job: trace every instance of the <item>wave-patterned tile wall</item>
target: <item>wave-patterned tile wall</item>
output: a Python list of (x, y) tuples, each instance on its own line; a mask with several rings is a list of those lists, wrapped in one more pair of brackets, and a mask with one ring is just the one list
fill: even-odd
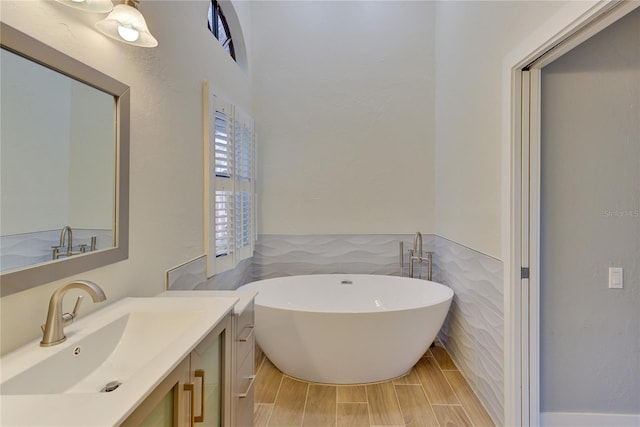
[(210, 278), (205, 282), (196, 287), (197, 290), (234, 290), (243, 285), (252, 281), (253, 281), (253, 270), (252, 257), (239, 262), (235, 268), (215, 275)]
[(252, 259), (250, 258), (243, 260), (233, 269), (219, 273), (207, 279), (206, 254), (168, 270), (166, 274), (166, 290), (234, 290), (247, 283), (253, 281), (253, 272)]
[(206, 263), (207, 259), (205, 254), (201, 256), (173, 268), (166, 272), (166, 277), (165, 289), (173, 291), (176, 290), (194, 290), (199, 285), (206, 281), (207, 267)]
[(504, 326), (502, 282), (503, 278), (503, 266), (501, 261), (443, 238), (436, 236), (434, 240), (435, 245), (434, 266), (434, 280), (453, 288), (454, 294), (452, 305), (439, 337), (473, 389), (481, 400), (497, 425), (503, 425), (504, 391)]
[[(256, 280), (277, 277), (307, 274), (329, 274), (334, 273), (361, 274), (400, 275), (399, 244), (401, 240), (405, 242), (405, 275), (408, 268), (407, 250), (413, 243), (414, 235), (260, 235), (257, 243), (253, 259), (253, 272)], [(433, 235), (424, 235), (423, 240), (423, 251), (432, 250)]]

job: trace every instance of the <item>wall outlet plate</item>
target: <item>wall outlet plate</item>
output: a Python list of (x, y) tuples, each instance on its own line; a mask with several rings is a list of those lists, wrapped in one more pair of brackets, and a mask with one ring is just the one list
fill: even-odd
[(623, 268), (619, 267), (609, 267), (609, 282), (608, 287), (611, 288), (619, 289), (623, 288)]

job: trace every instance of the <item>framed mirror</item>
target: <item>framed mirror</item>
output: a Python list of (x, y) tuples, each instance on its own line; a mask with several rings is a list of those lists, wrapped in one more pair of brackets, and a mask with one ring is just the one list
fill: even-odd
[(128, 86), (52, 48), (4, 23), (0, 23), (1, 40), (0, 139), (0, 296), (4, 296), (128, 258), (130, 92)]

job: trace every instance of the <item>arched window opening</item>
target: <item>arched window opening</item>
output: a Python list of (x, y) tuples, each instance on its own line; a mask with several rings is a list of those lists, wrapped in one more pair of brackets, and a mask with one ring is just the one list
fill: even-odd
[(208, 16), (208, 28), (213, 34), (223, 47), (235, 61), (236, 59), (235, 52), (230, 30), (226, 19), (217, 0), (211, 0)]

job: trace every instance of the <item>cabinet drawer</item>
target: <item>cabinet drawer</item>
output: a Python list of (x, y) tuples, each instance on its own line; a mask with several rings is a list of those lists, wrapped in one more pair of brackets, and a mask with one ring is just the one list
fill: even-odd
[(246, 327), (253, 327), (254, 323), (254, 309), (253, 304), (249, 304), (242, 313), (238, 314), (236, 317), (237, 324), (236, 325), (236, 339), (240, 339), (244, 335), (246, 334)]
[(236, 426), (241, 427), (248, 427), (253, 426), (254, 408), (254, 397), (253, 384), (252, 382), (251, 387), (248, 391), (247, 396), (243, 398), (236, 398), (237, 409), (236, 414), (237, 415), (236, 422)]
[(242, 313), (237, 316), (236, 321), (237, 328), (236, 329), (235, 345), (236, 351), (235, 357), (236, 365), (236, 372), (239, 373), (241, 368), (249, 354), (254, 355), (254, 319), (253, 304), (250, 304)]
[(253, 359), (254, 349), (254, 330), (253, 326), (247, 326), (241, 335), (241, 339), (236, 340), (236, 353), (235, 357), (237, 369), (238, 370), (245, 360), (250, 354)]
[(237, 394), (246, 392), (248, 385), (249, 380), (254, 377), (254, 370), (253, 357), (249, 357), (249, 355), (242, 360), (238, 359), (237, 362), (237, 368), (235, 376), (237, 386), (235, 390)]

